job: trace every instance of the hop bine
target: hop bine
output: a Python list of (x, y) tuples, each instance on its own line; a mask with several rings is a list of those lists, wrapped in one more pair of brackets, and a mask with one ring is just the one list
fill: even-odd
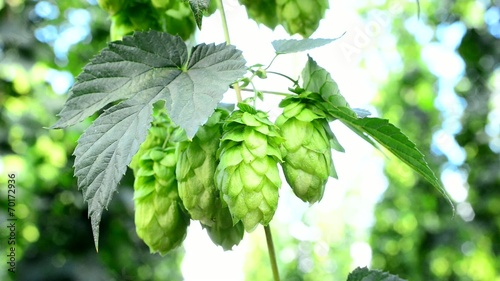
[(158, 252), (162, 255), (179, 246), (186, 236), (189, 217), (183, 213), (181, 200), (178, 195), (177, 184), (175, 173), (177, 158), (175, 143), (170, 140), (171, 136), (177, 129), (172, 127), (166, 114), (158, 110), (155, 114), (155, 121), (150, 129), (146, 140), (141, 146), (138, 152), (134, 157), (131, 164), (135, 177), (134, 188), (135, 221), (137, 234), (149, 247), (151, 252)]
[(218, 153), (220, 161), (216, 169), (215, 176), (216, 187), (220, 190), (222, 200), (226, 202), (234, 224), (242, 222), (245, 230), (249, 232), (255, 229), (258, 224), (267, 225), (271, 220), (278, 205), (278, 190), (281, 185), (281, 181), (278, 171), (277, 163), (281, 160), (281, 153), (279, 149), (279, 145), (282, 139), (276, 126), (268, 120), (266, 113), (256, 110), (248, 105), (239, 103), (240, 110), (234, 111), (224, 124), (224, 131)]
[(276, 119), (276, 124), (280, 129), (285, 141), (281, 144), (284, 151), (284, 161), (282, 164), (284, 174), (287, 181), (292, 188), (297, 197), (306, 202), (313, 203), (320, 201), (323, 196), (326, 183), (329, 176), (337, 177), (333, 163), (331, 151), (332, 147), (332, 143), (336, 143), (336, 139), (330, 129), (325, 115), (321, 109), (315, 105), (318, 102), (310, 98), (316, 95), (312, 93), (305, 93), (298, 96), (294, 96), (283, 100), (280, 106), (284, 108), (283, 113)]

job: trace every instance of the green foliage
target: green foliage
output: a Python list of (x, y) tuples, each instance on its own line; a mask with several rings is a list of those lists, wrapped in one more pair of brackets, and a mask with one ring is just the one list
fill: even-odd
[(377, 270), (370, 270), (365, 267), (366, 268), (361, 268), (357, 267), (353, 272), (349, 274), (347, 281), (369, 281), (367, 280), (374, 281), (405, 281), (405, 280), (391, 274)]
[[(210, 116), (229, 84), (242, 74), (244, 61), (239, 51), (233, 47), (224, 45), (199, 45), (193, 48), (191, 55), (188, 59), (186, 44), (179, 38), (163, 33), (151, 31), (144, 33), (137, 33), (131, 37), (125, 37), (124, 41), (112, 43), (97, 56), (92, 61), (77, 78), (70, 97), (60, 113), (61, 119), (51, 128), (62, 128), (79, 122), (111, 102), (123, 101), (105, 111), (82, 136), (76, 149), (75, 174), (79, 180), (79, 186), (83, 191), (85, 200), (89, 202), (89, 214), (91, 218), (96, 246), (98, 241), (99, 225), (103, 209), (108, 205), (120, 179), (125, 172), (127, 166), (145, 138), (146, 132), (151, 121), (152, 105), (159, 100), (165, 100), (167, 109), (173, 122), (185, 129), (188, 137), (192, 137), (199, 126)], [(201, 83), (210, 88), (193, 87)], [(176, 47), (165, 49), (164, 45), (171, 45)]]
[[(189, 4), (193, 13), (196, 23), (199, 29), (201, 29), (203, 16), (207, 14), (211, 14), (210, 12), (210, 7), (213, 6), (210, 2), (215, 2), (215, 0), (183, 0), (189, 2)], [(211, 12), (215, 10), (214, 8)]]
[[(310, 57), (302, 73), (302, 88), (295, 79), (291, 95), (282, 102), (284, 112), (273, 125), (266, 114), (243, 103), (221, 127), (226, 113), (212, 115), (230, 84), (237, 80), (249, 84), (254, 77), (267, 79), (269, 72), (260, 65), (246, 69), (240, 52), (231, 46), (201, 44), (188, 51), (183, 41), (191, 37), (197, 24), (201, 29), (202, 15), (213, 11), (215, 1), (178, 1), (98, 1), (101, 6), (112, 16), (111, 37), (113, 41), (139, 30), (158, 30), (180, 35), (182, 39), (156, 31), (140, 32), (111, 44), (89, 63), (78, 77), (59, 120), (52, 128), (61, 128), (79, 123), (99, 111), (100, 115), (81, 137), (75, 150), (75, 175), (87, 201), (96, 243), (102, 212), (108, 205), (134, 154), (143, 145), (130, 165), (135, 171), (136, 232), (153, 250), (163, 254), (182, 243), (189, 219), (182, 211), (183, 206), (193, 219), (200, 220), (213, 242), (227, 250), (242, 241), (244, 230), (251, 231), (259, 224), (269, 224), (278, 203), (277, 189), (282, 184), (276, 169), (282, 157), (285, 176), (299, 198), (312, 203), (321, 199), (328, 176), (336, 176), (331, 157), (331, 148), (343, 151), (327, 124), (338, 119), (372, 145), (380, 144), (399, 158), (444, 194), (441, 185), (415, 144), (387, 119), (370, 118), (368, 112), (351, 108), (328, 73)], [(290, 33), (309, 37), (316, 29), (328, 6), (326, 1), (242, 1), (251, 17), (272, 28), (280, 24)], [(304, 51), (330, 43), (336, 39), (311, 39), (307, 40), (280, 40), (273, 43), (277, 55)], [(182, 127), (174, 131), (187, 134), (189, 141), (174, 138), (170, 121), (152, 119), (153, 105), (161, 100), (166, 101), (161, 107), (175, 125)], [(495, 155), (484, 145), (475, 149), (489, 156), (487, 163), (493, 163)], [(51, 151), (59, 151), (58, 146), (40, 137), (40, 147), (50, 147)], [(476, 177), (479, 184), (495, 185), (494, 169), (488, 181)], [(494, 199), (482, 211), (488, 215), (497, 210)], [(464, 133), (459, 140), (465, 144), (471, 143), (471, 134)], [(488, 265), (496, 265), (482, 255), (473, 256)], [(23, 89), (19, 81), (15, 84), (21, 96), (30, 91)], [(255, 90), (255, 96), (263, 99), (266, 92)], [(393, 280), (383, 274), (368, 272), (386, 280)], [(252, 78), (240, 79), (247, 69)], [(496, 240), (482, 239), (483, 247)], [(51, 173), (39, 173), (56, 182)], [(12, 146), (15, 151), (26, 149), (22, 146)], [(19, 139), (19, 132), (8, 132)], [(45, 165), (40, 171), (52, 170)], [(471, 52), (470, 46), (461, 51)], [(280, 144), (285, 148), (281, 151), (277, 148)]]

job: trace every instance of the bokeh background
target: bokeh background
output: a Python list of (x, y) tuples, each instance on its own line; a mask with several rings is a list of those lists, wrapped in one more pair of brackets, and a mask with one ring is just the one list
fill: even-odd
[[(420, 17), (413, 1), (386, 1), (333, 1), (314, 38), (331, 38), (346, 34), (331, 45), (310, 52), (311, 56), (332, 74), (351, 106), (364, 108), (400, 127), (426, 156), (430, 165), (442, 181), (456, 208), (455, 215), (446, 200), (429, 184), (397, 160), (374, 150), (339, 124), (332, 124), (332, 128), (347, 152), (334, 155), (340, 179), (330, 180), (323, 201), (310, 207), (294, 197), (286, 185), (282, 187), (279, 209), (272, 224), (282, 280), (343, 280), (355, 266), (366, 266), (389, 271), (408, 280), (499, 281), (500, 271), (500, 2), (481, 0), (446, 1), (420, 0)], [(197, 224), (192, 223), (184, 246), (164, 256), (152, 255), (135, 233), (133, 218), (133, 176), (127, 172), (101, 222), (99, 253), (95, 250), (85, 204), (73, 178), (73, 153), (78, 137), (91, 121), (63, 130), (48, 130), (66, 99), (68, 90), (85, 64), (108, 43), (110, 22), (107, 14), (92, 0), (42, 1), (0, 0), (0, 232), (0, 280), (271, 280), (264, 234), (259, 228), (230, 253), (215, 247)], [(226, 5), (232, 41), (242, 52), (249, 63), (268, 63), (273, 55), (270, 40), (290, 37), (279, 27), (272, 31), (251, 21), (236, 0), (227, 0)], [(15, 276), (7, 273), (7, 201), (6, 182), (8, 173), (16, 173), (17, 265)], [(204, 19), (204, 28), (196, 35), (199, 42), (224, 42), (219, 14)], [(276, 59), (276, 69), (297, 78), (307, 58), (304, 53)], [(288, 87), (263, 80), (263, 88)], [(270, 110), (277, 104), (271, 100), (259, 105)]]

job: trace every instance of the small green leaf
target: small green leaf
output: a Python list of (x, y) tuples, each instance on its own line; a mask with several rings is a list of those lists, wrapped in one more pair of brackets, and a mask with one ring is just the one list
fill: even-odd
[(357, 267), (354, 271), (349, 274), (347, 281), (406, 281), (406, 280), (399, 277), (386, 272), (384, 272), (377, 270), (370, 270), (366, 267), (362, 268)]
[(189, 0), (189, 3), (194, 16), (196, 22), (199, 29), (201, 29), (202, 25), (203, 14), (209, 10), (211, 0)]
[(320, 94), (323, 99), (336, 106), (340, 106), (350, 108), (347, 102), (340, 92), (337, 83), (333, 80), (331, 76), (325, 69), (321, 67), (308, 55), (308, 60), (302, 72), (303, 88), (308, 91)]
[(326, 45), (344, 36), (342, 34), (340, 37), (332, 39), (307, 39), (297, 40), (293, 39), (281, 40), (276, 40), (272, 42), (272, 44), (277, 54), (286, 54), (306, 51), (309, 50)]

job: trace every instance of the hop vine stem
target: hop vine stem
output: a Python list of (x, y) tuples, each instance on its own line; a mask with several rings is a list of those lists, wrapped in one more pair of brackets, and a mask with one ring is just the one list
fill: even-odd
[[(278, 270), (276, 256), (270, 227), (269, 226), (264, 226), (269, 255), (270, 258), (274, 281), (280, 281), (279, 272)], [(227, 45), (231, 45), (228, 26), (223, 5), (222, 0), (216, 0), (217, 6), (220, 12), (221, 16), (222, 25), (224, 32), (225, 40)], [(242, 101), (241, 90), (238, 83), (233, 83), (232, 87), (235, 91), (237, 97), (237, 101), (240, 102)]]
[[(226, 44), (229, 45), (231, 44), (230, 39), (228, 26), (227, 21), (225, 14), (224, 7), (222, 1), (223, 0), (216, 0), (217, 6), (221, 16), (222, 25), (224, 33)], [(241, 91), (239, 86), (238, 83), (233, 83), (233, 88), (235, 91), (238, 103), (242, 101)]]

